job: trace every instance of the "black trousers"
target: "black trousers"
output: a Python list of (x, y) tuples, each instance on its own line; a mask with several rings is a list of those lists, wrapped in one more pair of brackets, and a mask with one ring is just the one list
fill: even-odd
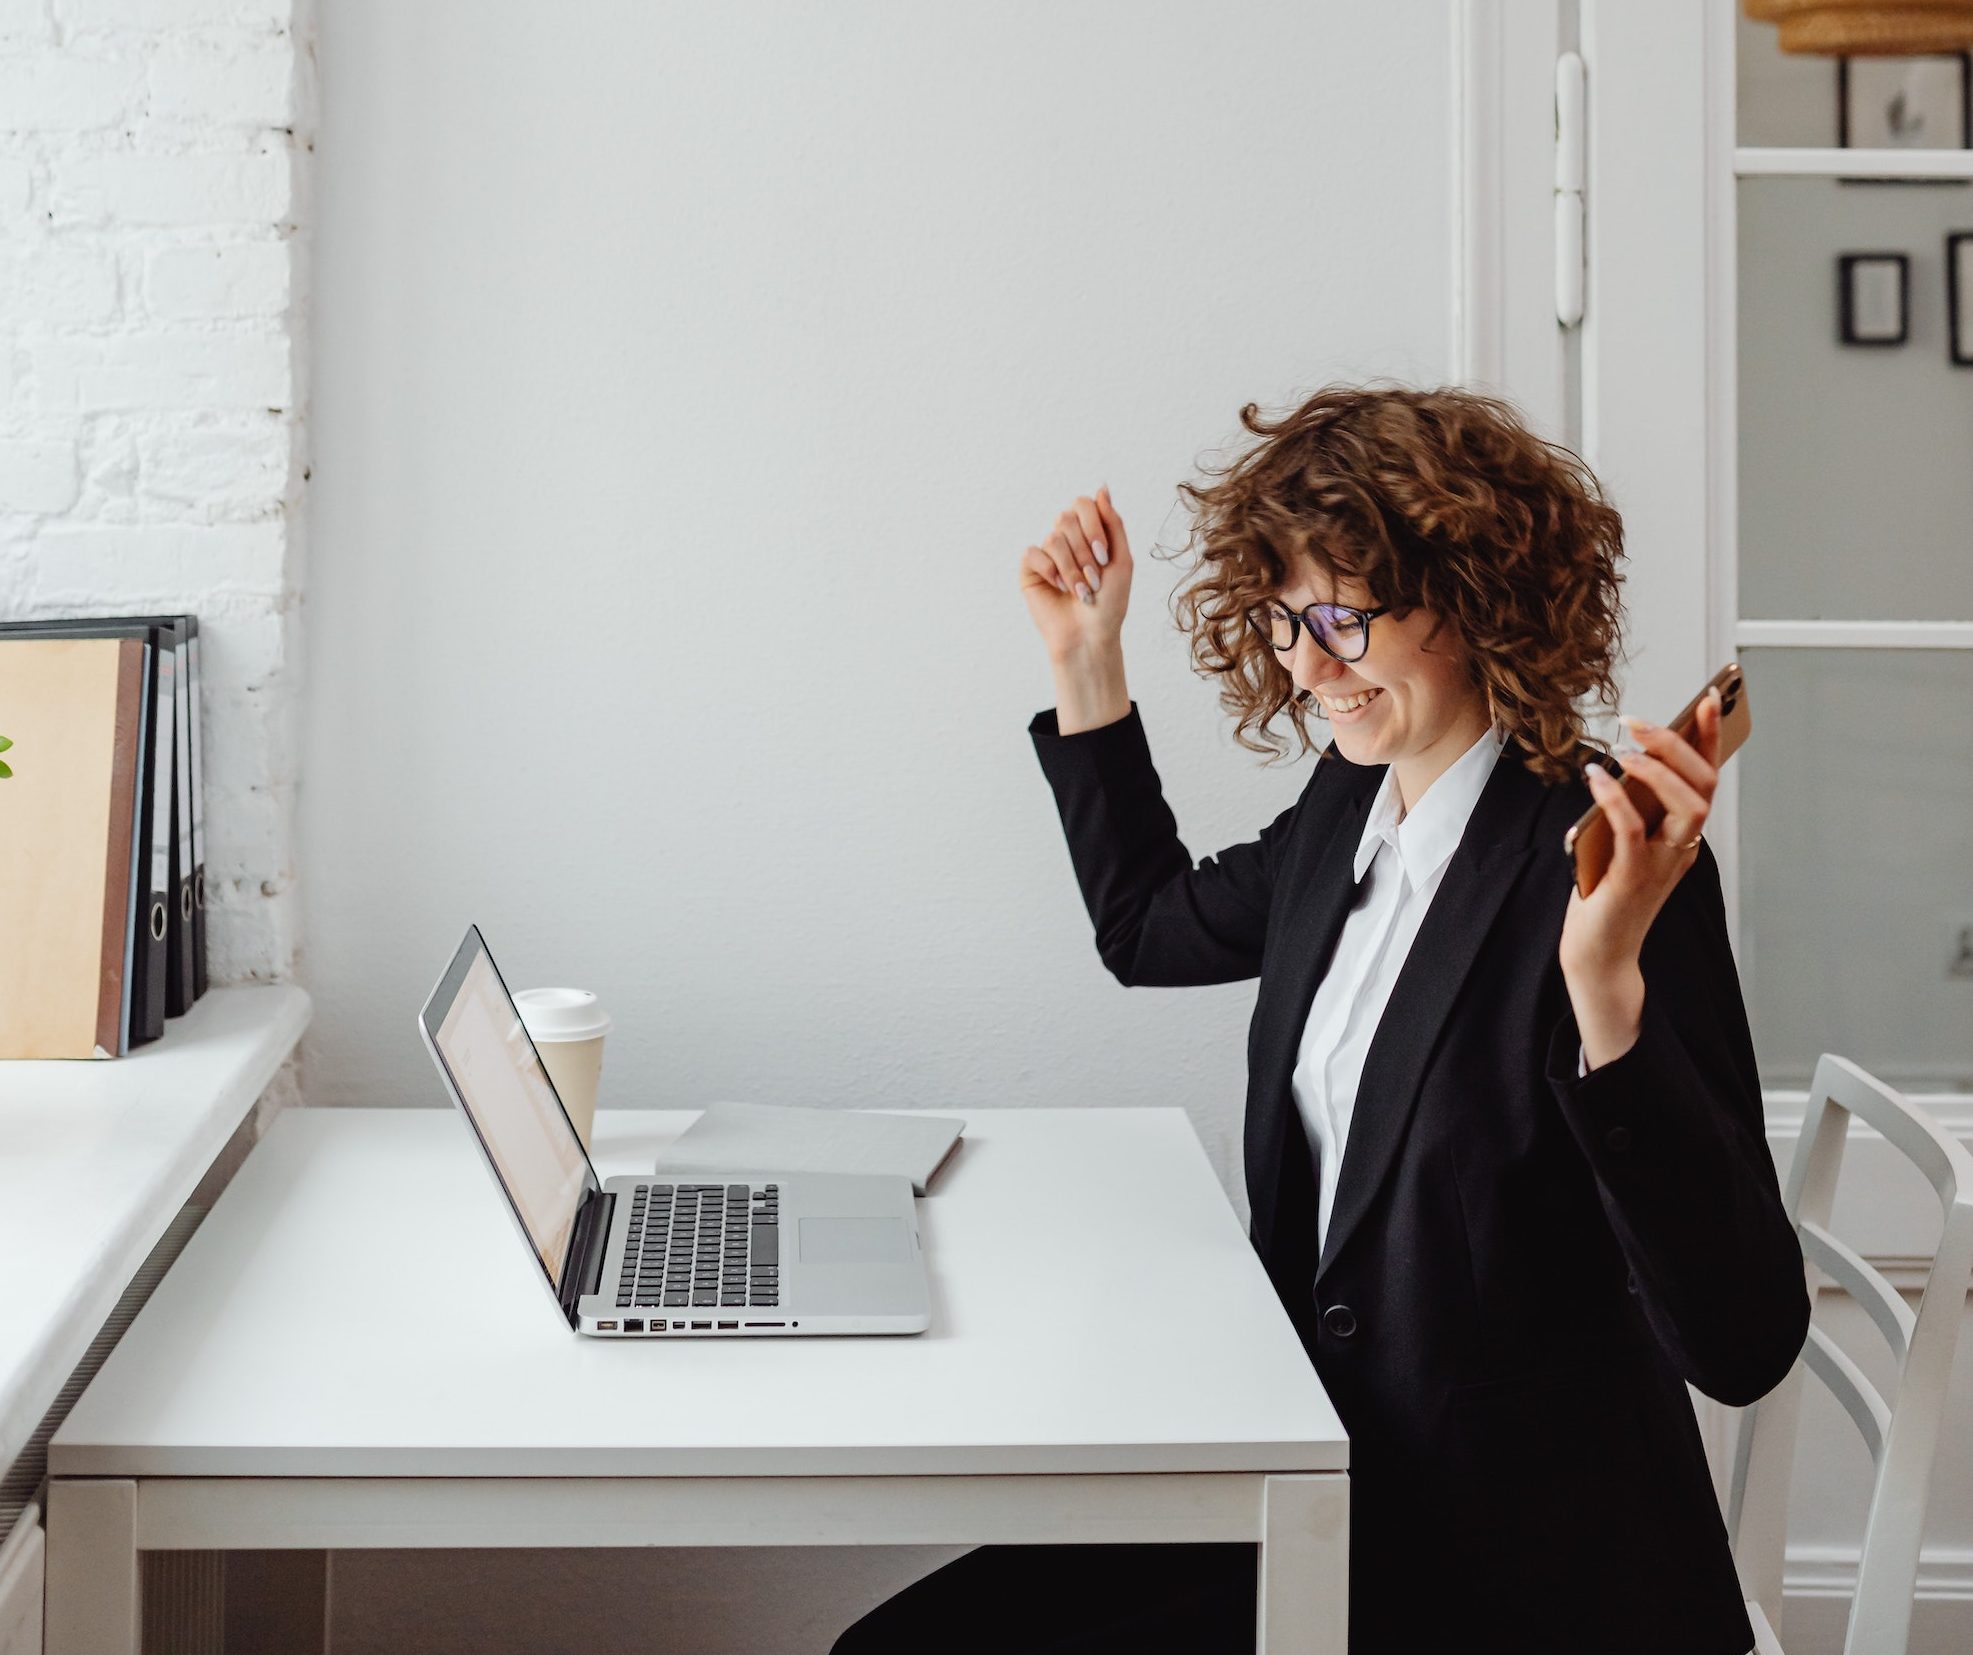
[(834, 1644), (832, 1655), (920, 1655), (936, 1651), (940, 1655), (1251, 1655), (1255, 1645), (1257, 1548), (1245, 1543), (1102, 1545), (988, 1545), (955, 1560), (904, 1589), (849, 1628)]

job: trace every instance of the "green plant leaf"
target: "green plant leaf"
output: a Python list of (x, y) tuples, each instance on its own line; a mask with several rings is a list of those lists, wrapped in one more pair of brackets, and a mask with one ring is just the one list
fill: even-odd
[(14, 744), (10, 739), (0, 735), (0, 753), (8, 750)]
[(0, 761), (0, 779), (12, 778), (13, 773), (11, 769), (4, 761)]

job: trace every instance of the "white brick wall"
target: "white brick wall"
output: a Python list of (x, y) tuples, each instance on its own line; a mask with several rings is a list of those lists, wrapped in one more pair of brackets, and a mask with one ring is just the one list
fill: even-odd
[(293, 864), (299, 574), (306, 449), (303, 354), (307, 336), (305, 179), (313, 128), (313, 0), (0, 0), (0, 608), (7, 616), (193, 609), (204, 626), (209, 925), (215, 981), (286, 979), (296, 971), (298, 913)]

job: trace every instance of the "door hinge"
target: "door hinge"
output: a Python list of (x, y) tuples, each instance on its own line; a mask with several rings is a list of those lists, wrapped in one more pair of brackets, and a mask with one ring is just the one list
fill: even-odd
[(1568, 51), (1557, 59), (1555, 74), (1555, 303), (1558, 322), (1568, 328), (1579, 326), (1584, 314), (1586, 252), (1584, 218), (1586, 163), (1585, 66), (1580, 54)]

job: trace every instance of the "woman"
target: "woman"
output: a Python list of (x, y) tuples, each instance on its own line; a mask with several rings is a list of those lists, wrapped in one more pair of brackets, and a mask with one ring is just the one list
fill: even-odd
[[(1504, 404), (1462, 391), (1326, 389), (1276, 423), (1241, 414), (1259, 443), (1192, 498), (1201, 557), (1178, 613), (1248, 748), (1284, 713), (1306, 749), (1311, 713), (1334, 731), (1299, 800), (1251, 841), (1193, 865), (1164, 802), (1119, 652), (1134, 560), (1107, 487), (1076, 502), (1020, 561), (1020, 587), (1054, 666), (1057, 704), (1030, 725), (1106, 966), (1127, 986), (1261, 980), (1250, 1035), (1244, 1157), (1254, 1245), (1352, 1439), (1351, 1642), (1352, 1655), (1476, 1650), (1745, 1655), (1753, 1643), (1685, 1383), (1728, 1404), (1749, 1404), (1781, 1380), (1804, 1342), (1809, 1312), (1801, 1256), (1767, 1155), (1756, 1068), (1704, 826), (1717, 779), (1718, 702), (1702, 707), (1693, 743), (1636, 720), (1622, 765), (1666, 806), (1654, 833), (1584, 743), (1580, 701), (1613, 698), (1622, 524), (1576, 457), (1531, 435)], [(929, 1576), (850, 1630), (838, 1651), (1252, 1649), (1253, 1563), (1249, 1548), (984, 1548)], [(1563, 834), (1594, 798), (1617, 830), (1613, 867), (1587, 900), (1575, 892)], [(1073, 1586), (1069, 1604), (1034, 1613), (1051, 1579)]]

